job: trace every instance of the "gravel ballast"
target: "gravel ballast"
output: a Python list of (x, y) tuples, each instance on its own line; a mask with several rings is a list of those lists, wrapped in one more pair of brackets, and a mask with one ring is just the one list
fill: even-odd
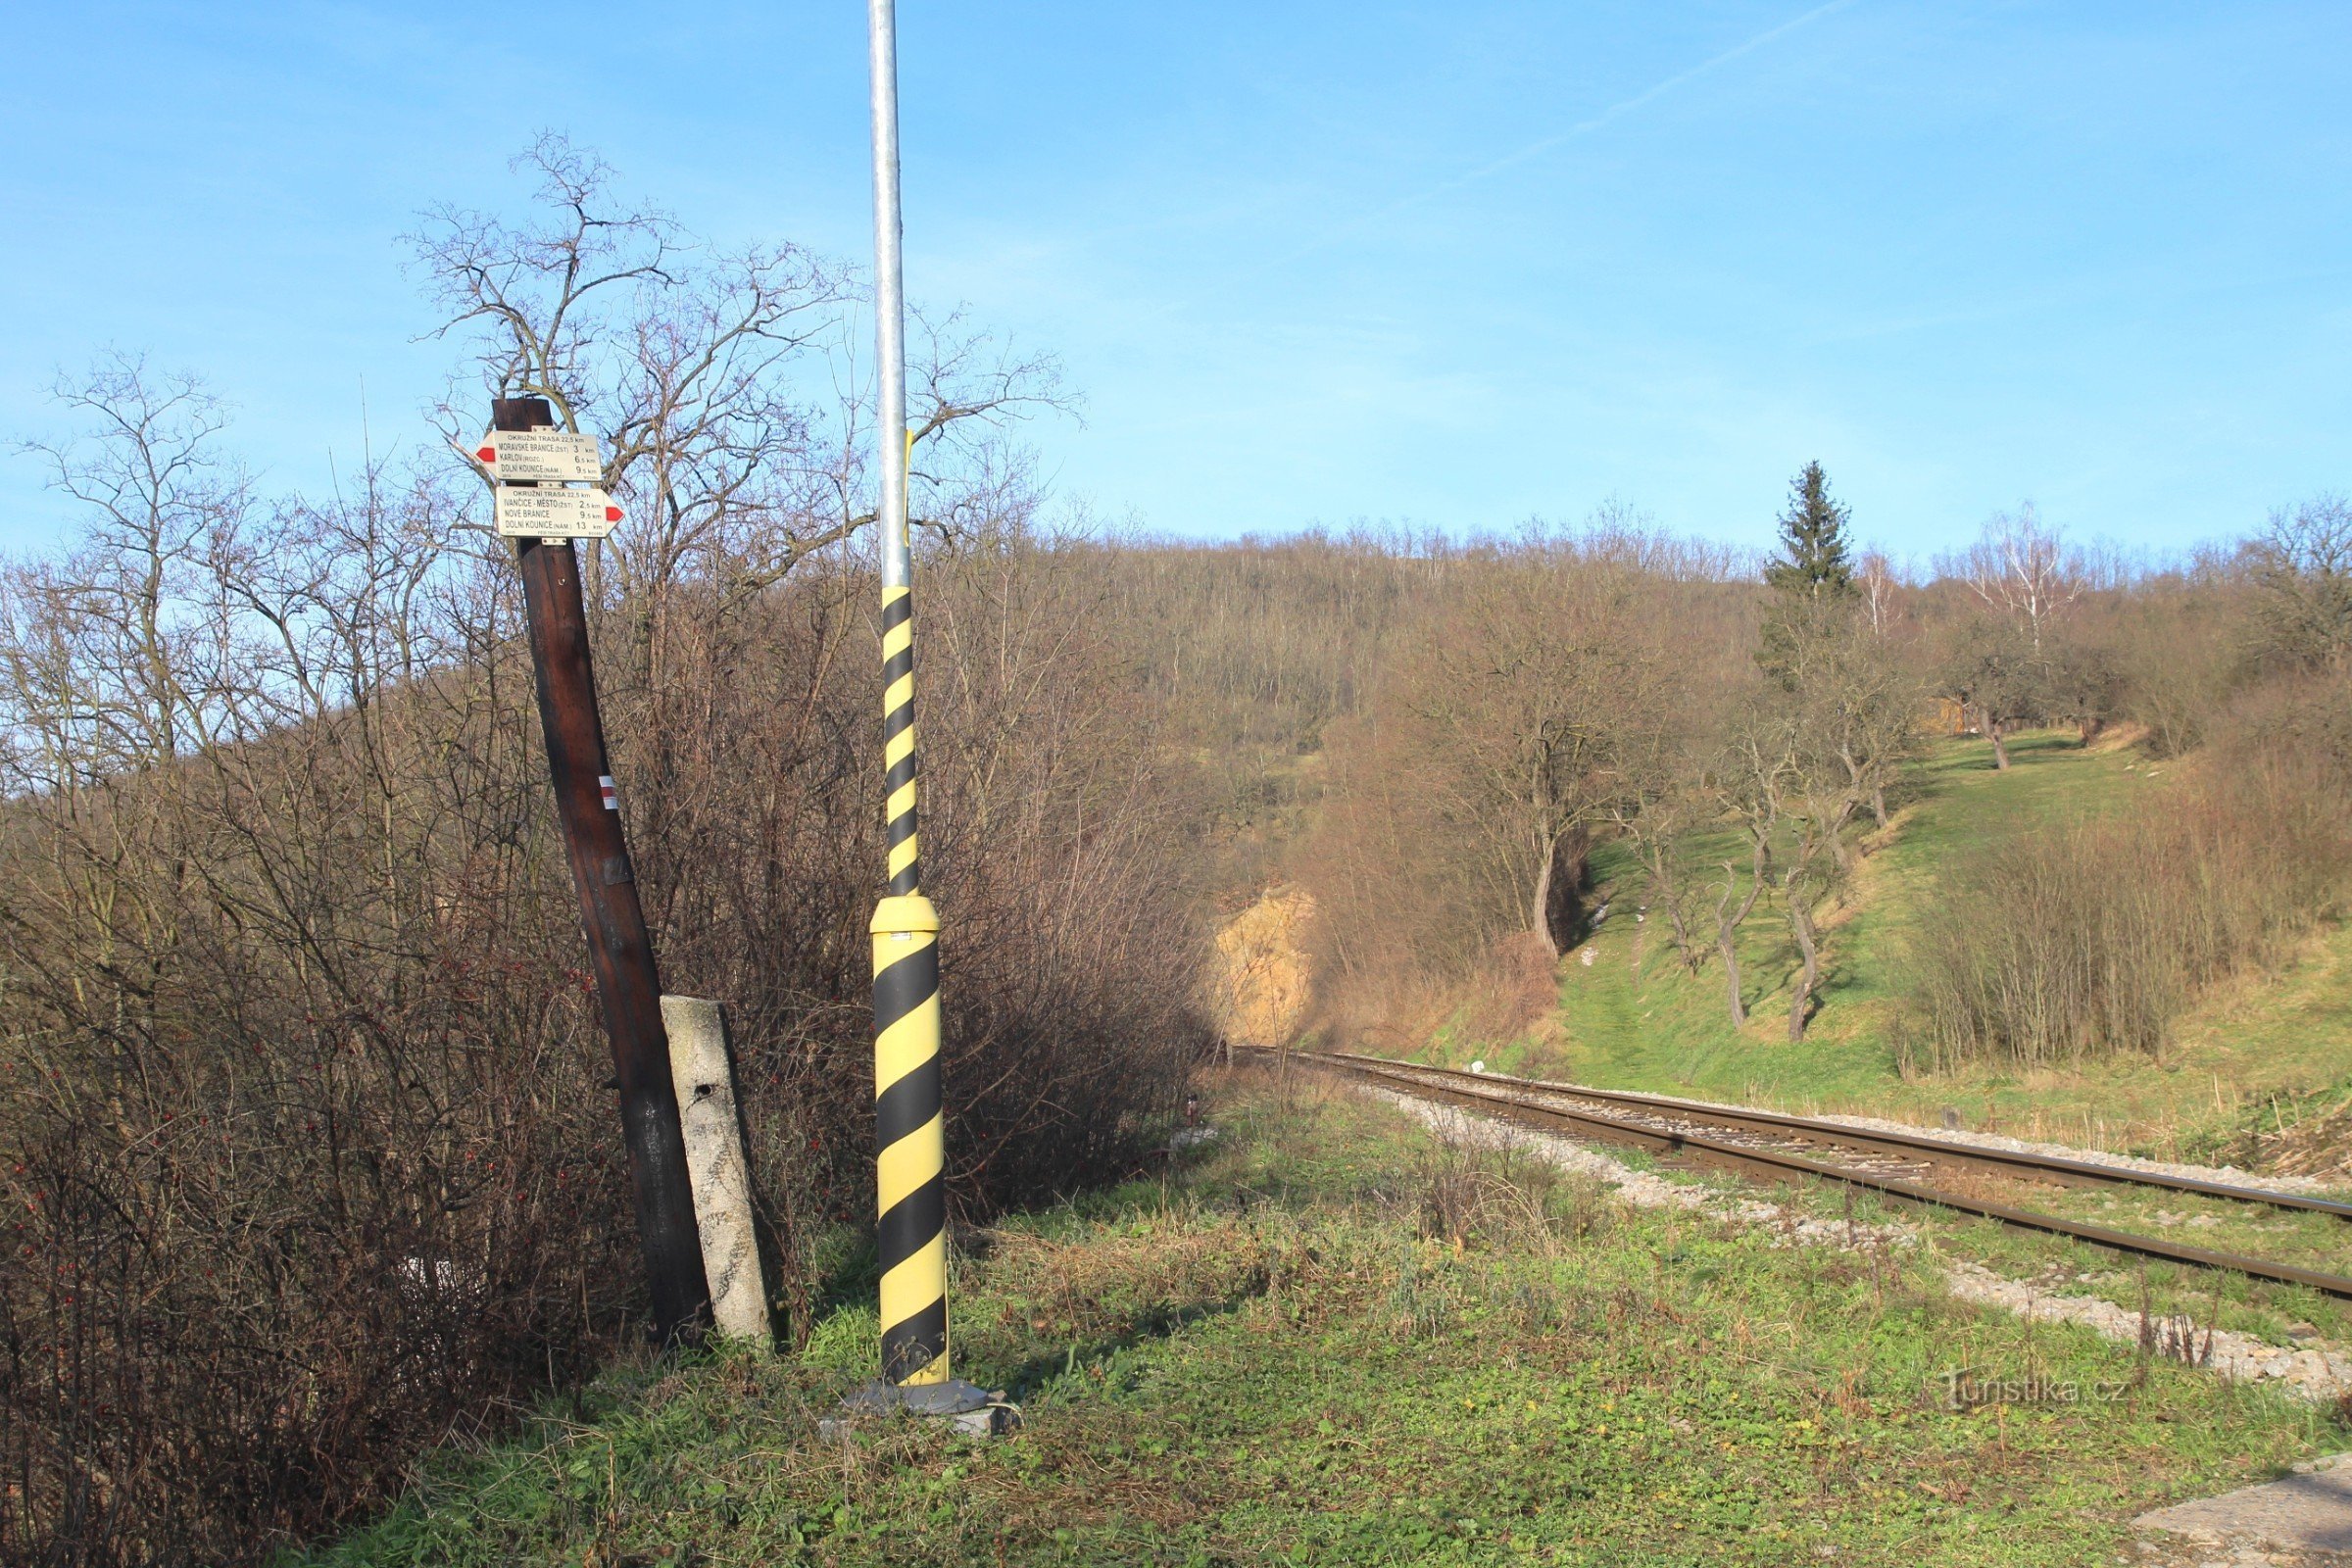
[[(1522, 1148), (1563, 1168), (1579, 1171), (1611, 1184), (1626, 1200), (1642, 1207), (1677, 1207), (1770, 1229), (1775, 1245), (1824, 1246), (1856, 1250), (1871, 1247), (1916, 1248), (1920, 1238), (1915, 1226), (1884, 1222), (1860, 1224), (1815, 1216), (1792, 1207), (1730, 1191), (1679, 1182), (1626, 1166), (1609, 1155), (1561, 1136), (1528, 1129), (1385, 1089), (1357, 1086), (1364, 1093), (1413, 1115), (1448, 1141), (1478, 1146)], [(2200, 1328), (2188, 1319), (2159, 1317), (2149, 1325), (2163, 1344), (2193, 1345), (2205, 1368), (2238, 1382), (2266, 1382), (2299, 1397), (2329, 1401), (2352, 1395), (2352, 1348), (2322, 1342), (2291, 1349), (2230, 1331)], [(1944, 1284), (1955, 1298), (2003, 1308), (2033, 1320), (2079, 1324), (2112, 1341), (2137, 1346), (2143, 1333), (2140, 1313), (2095, 1297), (2058, 1294), (2032, 1284), (2008, 1280), (1978, 1264), (1962, 1261), (1945, 1265)], [(2094, 1156), (2072, 1149), (2000, 1140), (1995, 1146), (2120, 1162), (2120, 1156)], [(2146, 1165), (2170, 1173), (2246, 1180), (2245, 1174), (2203, 1167)], [(1906, 1126), (1842, 1118), (1858, 1125)]]

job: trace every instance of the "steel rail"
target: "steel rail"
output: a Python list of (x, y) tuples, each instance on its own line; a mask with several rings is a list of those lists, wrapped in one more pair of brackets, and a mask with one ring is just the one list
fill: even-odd
[(1981, 1166), (2001, 1173), (2068, 1184), (2142, 1186), (2328, 1215), (2352, 1221), (2352, 1202), (2020, 1151), (2009, 1151), (1888, 1130), (1854, 1128), (1844, 1124), (1744, 1107), (1735, 1109), (1668, 1097), (1453, 1069), (1345, 1053), (1293, 1053), (1472, 1081), (1516, 1086), (1543, 1093), (1646, 1108), (1697, 1120), (1789, 1134), (1807, 1140), (1919, 1157), (1941, 1163)]
[(2352, 1279), (2268, 1260), (2200, 1249), (1934, 1189), (1903, 1179), (1873, 1174), (1775, 1151), (1723, 1142), (1697, 1133), (1663, 1129), (1593, 1111), (1578, 1111), (1535, 1102), (1506, 1089), (1497, 1092), (1464, 1083), (1433, 1084), (1413, 1074), (1428, 1073), (1484, 1085), (1491, 1077), (1339, 1054), (1292, 1053), (1304, 1062), (1388, 1082), (1429, 1096), (1497, 1107), (1501, 1110), (1581, 1127), (1608, 1140), (1694, 1155), (1709, 1163), (1761, 1170), (1773, 1176), (1801, 1175), (1870, 1189), (1919, 1204), (1974, 1214), (2016, 1226), (2084, 1241), (2117, 1250), (2230, 1271), (2285, 1284), (2300, 1285), (2339, 1298), (2352, 1299)]

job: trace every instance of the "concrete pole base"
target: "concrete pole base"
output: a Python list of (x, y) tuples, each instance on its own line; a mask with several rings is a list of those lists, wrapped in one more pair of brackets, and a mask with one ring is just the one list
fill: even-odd
[(841, 1415), (818, 1421), (819, 1437), (829, 1440), (844, 1436), (853, 1428), (898, 1415), (917, 1416), (946, 1422), (958, 1436), (989, 1437), (1008, 1432), (1018, 1425), (1019, 1411), (1006, 1400), (1002, 1391), (992, 1392), (960, 1379), (932, 1384), (896, 1385), (877, 1379), (860, 1386), (844, 1399)]

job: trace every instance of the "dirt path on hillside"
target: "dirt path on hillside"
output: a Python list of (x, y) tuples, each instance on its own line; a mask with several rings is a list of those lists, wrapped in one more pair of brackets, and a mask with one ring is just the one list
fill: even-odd
[(1278, 885), (1222, 926), (1216, 934), (1210, 991), (1217, 1025), (1224, 1038), (1234, 1044), (1277, 1049), (1290, 1044), (1303, 1025), (1312, 1001), (1310, 960), (1305, 951), (1305, 929), (1314, 912), (1314, 902), (1303, 890)]

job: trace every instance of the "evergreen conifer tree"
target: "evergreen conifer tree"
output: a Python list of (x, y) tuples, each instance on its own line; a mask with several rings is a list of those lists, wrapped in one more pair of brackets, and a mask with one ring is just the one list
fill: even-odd
[(1851, 615), (1859, 600), (1846, 532), (1848, 510), (1832, 498), (1822, 465), (1812, 461), (1791, 481), (1788, 509), (1778, 518), (1783, 553), (1764, 566), (1764, 581), (1773, 591), (1756, 656), (1759, 666), (1787, 690), (1797, 690), (1797, 667), (1806, 662), (1806, 650), (1837, 632)]
[(1854, 592), (1852, 564), (1845, 530), (1849, 511), (1831, 497), (1825, 472), (1818, 462), (1809, 462), (1792, 482), (1788, 509), (1778, 518), (1784, 556), (1765, 566), (1765, 582), (1779, 593), (1817, 601), (1849, 596)]

